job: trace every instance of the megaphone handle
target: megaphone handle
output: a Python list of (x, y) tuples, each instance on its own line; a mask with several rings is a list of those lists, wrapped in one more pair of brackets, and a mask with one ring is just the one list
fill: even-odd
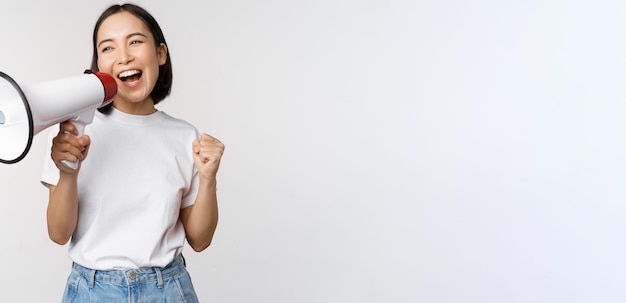
[[(76, 137), (81, 137), (84, 133), (84, 131), (86, 124), (82, 123), (80, 120), (76, 120), (71, 122), (74, 125), (78, 132), (78, 136)], [(61, 161), (63, 165), (74, 170), (78, 169), (78, 161), (74, 162), (72, 162), (65, 160)]]

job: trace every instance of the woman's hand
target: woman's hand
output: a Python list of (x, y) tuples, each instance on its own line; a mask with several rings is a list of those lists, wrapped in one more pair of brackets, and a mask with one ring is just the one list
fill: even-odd
[(199, 173), (200, 178), (206, 180), (215, 179), (225, 147), (219, 140), (207, 134), (202, 134), (199, 140), (194, 140), (192, 145), (194, 160)]
[(74, 170), (64, 165), (61, 161), (65, 160), (71, 162), (79, 162), (85, 159), (89, 150), (90, 138), (86, 135), (77, 138), (78, 132), (75, 126), (70, 121), (60, 123), (59, 133), (53, 138), (51, 152), (51, 156), (55, 164), (62, 174), (77, 174), (78, 169)]
[(182, 208), (180, 212), (180, 219), (183, 224), (188, 242), (193, 249), (198, 252), (204, 250), (211, 244), (218, 220), (218, 211), (216, 191), (217, 182), (216, 175), (219, 168), (220, 161), (224, 151), (224, 146), (218, 139), (206, 134), (202, 134), (200, 138), (193, 141), (192, 146), (194, 161), (198, 171), (200, 184), (194, 204), (188, 207)]

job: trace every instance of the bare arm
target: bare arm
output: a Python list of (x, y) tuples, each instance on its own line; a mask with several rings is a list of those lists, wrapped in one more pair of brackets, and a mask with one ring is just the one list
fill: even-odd
[(61, 125), (59, 133), (53, 140), (51, 156), (59, 170), (59, 180), (56, 186), (50, 184), (49, 191), (49, 201), (47, 211), (47, 223), (49, 236), (52, 241), (58, 244), (62, 245), (68, 242), (72, 235), (76, 227), (78, 219), (78, 205), (77, 178), (80, 166), (75, 170), (66, 167), (60, 162), (63, 160), (74, 162), (78, 160), (83, 160), (86, 156), (90, 141), (88, 136), (77, 138), (73, 135), (77, 134), (76, 129), (71, 123), (63, 122)]
[(49, 191), (49, 201), (47, 211), (47, 223), (49, 236), (52, 241), (58, 244), (62, 245), (68, 242), (76, 228), (78, 216), (78, 204), (77, 195), (76, 178), (61, 178), (57, 186), (50, 186)]
[(211, 244), (213, 236), (217, 226), (218, 220), (218, 212), (216, 192), (216, 183), (214, 179), (213, 181), (202, 182), (196, 199), (194, 205), (181, 209), (180, 217), (185, 229), (186, 235), (188, 242), (193, 249), (198, 252), (204, 250)]
[(187, 240), (191, 247), (196, 251), (201, 251), (205, 249), (211, 244), (218, 222), (218, 211), (216, 189), (217, 182), (216, 176), (219, 165), (224, 149), (224, 145), (218, 140), (204, 133), (199, 140), (194, 141), (193, 148), (195, 162), (199, 172), (199, 190), (194, 205), (181, 209), (180, 218), (185, 229)]

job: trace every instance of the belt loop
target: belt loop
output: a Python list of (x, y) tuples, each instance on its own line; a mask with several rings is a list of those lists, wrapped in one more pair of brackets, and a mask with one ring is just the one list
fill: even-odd
[(158, 288), (161, 289), (163, 288), (163, 281), (162, 274), (160, 268), (156, 267), (154, 269), (157, 275), (158, 284)]
[(95, 279), (96, 270), (94, 269), (92, 269), (90, 273), (89, 287), (90, 289), (94, 287)]

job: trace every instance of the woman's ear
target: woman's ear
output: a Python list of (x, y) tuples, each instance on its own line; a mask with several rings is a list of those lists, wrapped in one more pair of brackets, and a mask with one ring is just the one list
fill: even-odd
[(159, 65), (164, 65), (167, 61), (167, 54), (168, 50), (166, 45), (164, 44), (166, 43), (160, 43), (160, 44), (157, 50), (157, 55), (159, 63)]

